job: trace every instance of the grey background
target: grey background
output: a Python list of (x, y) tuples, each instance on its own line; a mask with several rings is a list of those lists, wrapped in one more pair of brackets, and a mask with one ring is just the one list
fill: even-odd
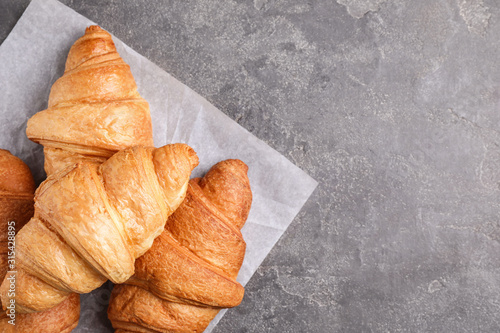
[[(500, 176), (500, 2), (492, 0), (340, 0), (304, 1), (294, 0), (104, 1), (64, 0), (60, 1), (95, 22), (209, 100), (214, 105), (316, 179), (320, 185), (247, 286), (243, 303), (227, 313), (214, 332), (500, 332), (500, 227), (499, 220)], [(4, 40), (30, 1), (0, 0), (0, 42)]]

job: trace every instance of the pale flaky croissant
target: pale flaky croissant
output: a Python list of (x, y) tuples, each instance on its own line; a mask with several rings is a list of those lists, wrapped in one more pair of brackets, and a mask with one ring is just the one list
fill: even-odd
[(235, 280), (242, 264), (246, 246), (240, 230), (246, 221), (251, 205), (252, 195), (247, 174), (248, 167), (241, 160), (228, 160), (217, 163), (203, 178), (195, 178), (190, 181), (185, 200), (168, 220), (164, 231), (154, 242), (152, 248), (135, 262), (135, 275), (123, 285), (118, 285), (114, 287), (108, 312), (108, 316), (117, 333), (142, 332), (202, 332), (221, 308), (237, 306), (241, 301), (244, 293), (243, 287)]
[(118, 54), (110, 34), (97, 26), (91, 26), (86, 29), (84, 36), (78, 39), (71, 48), (68, 55), (64, 75), (53, 84), (49, 96), (48, 109), (37, 113), (28, 121), (26, 133), (28, 138), (43, 145), (45, 157), (45, 170), (48, 175), (78, 161), (92, 161), (101, 163), (118, 151), (135, 145), (153, 146), (152, 128), (149, 105), (138, 93), (135, 81), (129, 67)]
[[(168, 216), (178, 207), (184, 198), (191, 172), (198, 163), (198, 159), (193, 149), (184, 144), (172, 144), (159, 148), (134, 147), (118, 152), (102, 164), (82, 162), (72, 165), (48, 177), (37, 190), (35, 196), (35, 215), (16, 236), (18, 273), (17, 279), (16, 306), (17, 312), (30, 312), (46, 310), (62, 302), (71, 292), (86, 293), (99, 287), (108, 279), (115, 283), (122, 283), (134, 274), (134, 261), (149, 249), (154, 239), (162, 232)], [(8, 283), (5, 279), (0, 289), (3, 307), (10, 301), (7, 293)]]
[[(0, 149), (0, 269), (0, 279), (3, 280), (6, 275), (13, 284), (12, 290), (16, 292), (15, 282), (16, 272), (15, 239), (13, 235), (25, 225), (33, 215), (35, 184), (29, 168), (24, 162), (7, 151)], [(10, 308), (0, 314), (0, 333), (6, 333), (51, 333), (55, 332), (68, 333), (78, 325), (80, 306), (79, 294), (72, 294), (62, 303), (50, 310), (31, 314), (16, 314), (14, 309)]]

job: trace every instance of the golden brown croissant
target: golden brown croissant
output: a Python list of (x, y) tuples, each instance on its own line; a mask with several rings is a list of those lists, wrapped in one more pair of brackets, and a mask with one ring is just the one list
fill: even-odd
[(7, 150), (0, 149), (0, 278), (3, 279), (7, 271), (8, 246), (8, 236), (9, 222), (11, 225), (11, 229), (19, 230), (25, 224), (26, 224), (33, 215), (35, 184), (28, 166), (20, 159), (13, 155)]
[[(135, 147), (118, 152), (103, 164), (80, 162), (51, 175), (38, 188), (35, 195), (35, 215), (16, 237), (18, 274), (17, 278), (16, 307), (18, 312), (29, 312), (46, 310), (62, 302), (71, 292), (86, 293), (97, 288), (108, 279), (115, 283), (122, 283), (134, 274), (134, 261), (151, 247), (153, 240), (162, 232), (168, 217), (184, 199), (191, 171), (199, 163), (195, 151), (185, 144), (172, 144), (157, 149), (153, 148)], [(3, 307), (10, 301), (7, 295), (8, 283), (5, 279), (0, 288)]]
[[(7, 273), (9, 277), (17, 275), (6, 271), (15, 271), (15, 248), (13, 242), (9, 243), (9, 235), (12, 242), (13, 233), (23, 227), (33, 215), (35, 185), (30, 170), (26, 164), (6, 150), (0, 149), (0, 242), (1, 246), (0, 253), (0, 279), (3, 280)], [(20, 314), (9, 311), (0, 313), (0, 332), (5, 333), (15, 332), (20, 333), (47, 333), (58, 332), (67, 333), (77, 326), (79, 318), (80, 302), (78, 294), (73, 294), (56, 307), (47, 311), (31, 314)]]
[(117, 333), (142, 332), (202, 332), (221, 308), (237, 306), (243, 298), (244, 288), (235, 280), (242, 263), (246, 246), (240, 231), (247, 218), (251, 205), (252, 195), (247, 174), (248, 167), (240, 160), (227, 160), (217, 163), (202, 179), (196, 178), (190, 181), (185, 200), (168, 220), (164, 231), (154, 242), (153, 247), (135, 262), (135, 275), (123, 285), (115, 286), (108, 311), (108, 315)]
[(148, 104), (138, 93), (135, 81), (129, 67), (118, 54), (110, 34), (96, 26), (89, 26), (84, 35), (76, 41), (69, 51), (64, 75), (55, 82), (51, 89), (47, 109), (36, 114), (29, 120), (26, 131), (28, 138), (43, 145), (45, 156), (45, 169), (48, 174), (79, 161), (93, 161), (101, 163), (118, 151), (135, 145), (153, 146), (151, 118)]

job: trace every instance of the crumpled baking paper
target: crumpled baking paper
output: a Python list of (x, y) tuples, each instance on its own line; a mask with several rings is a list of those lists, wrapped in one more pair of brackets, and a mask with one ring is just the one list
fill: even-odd
[[(195, 170), (194, 176), (201, 176), (216, 162), (230, 158), (239, 158), (249, 166), (249, 176), (253, 193), (253, 203), (249, 218), (242, 231), (248, 246), (244, 263), (237, 280), (245, 285), (292, 221), (318, 183), (277, 152), (243, 128), (188, 87), (115, 38), (114, 40), (120, 54), (130, 66), (137, 83), (140, 94), (149, 102), (153, 121), (154, 140), (157, 147), (174, 142), (184, 142), (195, 148), (201, 163)], [(42, 147), (27, 139), (25, 132), (27, 120), (35, 113), (46, 108), (50, 89), (55, 80), (62, 75), (66, 58), (71, 45), (83, 34), (86, 27), (95, 23), (55, 0), (33, 0), (10, 34), (0, 47), (0, 148), (7, 149), (30, 165), (37, 183), (44, 179)], [(104, 286), (89, 294), (81, 296), (82, 306), (80, 323), (74, 332), (114, 332), (106, 316), (112, 282), (107, 282)], [(210, 332), (223, 315), (223, 310), (205, 332)]]

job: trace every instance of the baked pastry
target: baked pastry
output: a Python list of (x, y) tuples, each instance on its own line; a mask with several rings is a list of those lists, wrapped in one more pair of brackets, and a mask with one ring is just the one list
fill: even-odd
[(16, 313), (15, 318), (15, 326), (8, 322), (12, 320), (4, 311), (0, 314), (0, 333), (56, 333), (70, 333), (73, 329), (77, 327), (80, 315), (80, 294), (72, 293), (61, 303), (54, 307), (48, 310), (40, 312), (23, 314)]
[(246, 245), (240, 231), (246, 220), (251, 206), (252, 195), (247, 174), (248, 167), (241, 160), (228, 160), (217, 163), (203, 178), (195, 178), (190, 181), (185, 200), (168, 220), (164, 231), (154, 242), (152, 248), (135, 261), (135, 275), (124, 284), (114, 287), (108, 311), (108, 316), (117, 333), (142, 332), (202, 332), (221, 308), (237, 306), (241, 301), (244, 293), (243, 287), (237, 282), (236, 278), (243, 261)]
[(110, 34), (97, 26), (89, 26), (84, 35), (76, 41), (69, 51), (64, 74), (53, 85), (50, 92), (47, 109), (36, 114), (28, 120), (26, 133), (28, 138), (43, 145), (45, 157), (45, 170), (48, 175), (78, 161), (91, 161), (101, 163), (118, 151), (135, 145), (153, 146), (152, 128), (149, 105), (138, 93), (136, 84), (129, 67), (118, 54)]
[(29, 167), (19, 158), (11, 154), (8, 150), (0, 149), (0, 278), (3, 279), (8, 269), (8, 238), (9, 222), (11, 225), (11, 229), (20, 230), (29, 220), (33, 215), (34, 207), (34, 203), (33, 199), (35, 190), (35, 184)]
[[(124, 283), (134, 272), (134, 261), (151, 247), (153, 240), (162, 232), (168, 216), (177, 208), (184, 198), (191, 172), (198, 163), (198, 159), (193, 149), (184, 144), (173, 144), (158, 148), (133, 147), (119, 152), (102, 164), (82, 162), (69, 166), (51, 175), (40, 185), (35, 194), (35, 215), (16, 236), (17, 254), (16, 264), (18, 268), (16, 300), (16, 311), (27, 313), (46, 310), (62, 302), (72, 292), (87, 293), (99, 287), (108, 279), (115, 283)], [(0, 288), (3, 307), (8, 303), (8, 282), (5, 278)]]
[[(16, 157), (6, 150), (0, 149), (0, 277), (2, 281), (6, 275), (16, 278), (15, 269), (15, 248), (13, 234), (22, 228), (33, 215), (35, 184), (28, 166), (20, 159)], [(47, 311), (30, 314), (17, 314), (8, 316), (6, 312), (0, 312), (0, 333), (30, 333), (34, 332), (41, 333), (51, 333), (55, 332), (68, 333), (78, 325), (80, 306), (79, 294), (72, 294), (66, 300), (56, 307)]]

